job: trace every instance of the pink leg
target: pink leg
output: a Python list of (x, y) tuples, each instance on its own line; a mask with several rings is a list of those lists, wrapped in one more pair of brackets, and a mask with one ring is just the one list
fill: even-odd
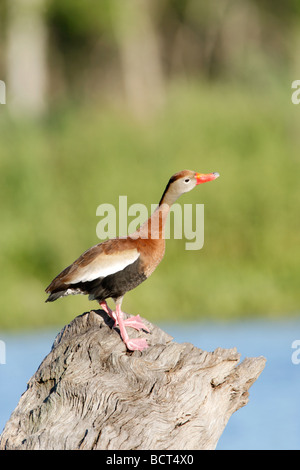
[(104, 311), (113, 319), (115, 320), (114, 328), (116, 326), (117, 326), (116, 314), (110, 308), (107, 304), (106, 300), (99, 302), (99, 304)]
[(120, 333), (123, 340), (129, 350), (137, 350), (142, 351), (148, 347), (147, 341), (143, 338), (129, 339), (125, 326), (125, 322), (123, 319), (123, 313), (119, 304), (116, 304), (116, 313), (115, 311), (117, 321), (120, 329)]

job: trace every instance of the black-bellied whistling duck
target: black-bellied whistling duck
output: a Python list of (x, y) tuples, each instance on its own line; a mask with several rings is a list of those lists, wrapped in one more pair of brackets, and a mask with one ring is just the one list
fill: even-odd
[[(119, 326), (121, 337), (129, 350), (142, 350), (149, 347), (145, 338), (129, 339), (126, 327), (131, 327), (138, 330), (143, 329), (149, 332), (148, 328), (143, 324), (139, 315), (124, 320), (121, 305), (125, 293), (135, 288), (149, 277), (163, 258), (165, 249), (164, 229), (167, 216), (172, 205), (180, 195), (193, 189), (196, 185), (216, 179), (220, 175), (217, 173), (203, 174), (188, 170), (184, 170), (172, 176), (167, 185), (157, 208), (148, 220), (135, 232), (127, 237), (110, 239), (94, 246), (85, 252), (72, 264), (61, 272), (51, 283), (45, 291), (50, 295), (45, 302), (50, 302), (71, 294), (84, 294), (89, 295), (89, 299), (98, 301), (103, 310), (116, 321), (114, 326)], [(115, 311), (110, 310), (106, 302), (107, 298), (112, 298), (116, 305)]]

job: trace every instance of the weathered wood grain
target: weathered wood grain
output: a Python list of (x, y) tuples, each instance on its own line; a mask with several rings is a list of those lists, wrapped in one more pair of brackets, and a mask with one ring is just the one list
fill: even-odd
[[(0, 439), (0, 449), (97, 449), (128, 450), (143, 449), (160, 450), (175, 449), (179, 450), (214, 449), (231, 415), (248, 402), (248, 390), (264, 368), (265, 361), (264, 357), (248, 358), (239, 364), (240, 355), (235, 348), (226, 350), (219, 348), (212, 352), (203, 351), (188, 343), (180, 344), (173, 342), (171, 337), (157, 327), (144, 320), (151, 332), (147, 337), (150, 347), (142, 352), (128, 352), (116, 329), (111, 328), (111, 321), (105, 313), (100, 311), (86, 313), (76, 318), (59, 333), (54, 342), (52, 349), (28, 383), (27, 388), (6, 425)], [(147, 333), (130, 329), (130, 337), (138, 337)]]

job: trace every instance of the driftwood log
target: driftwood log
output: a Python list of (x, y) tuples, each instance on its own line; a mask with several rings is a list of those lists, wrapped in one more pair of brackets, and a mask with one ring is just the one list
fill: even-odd
[(217, 349), (213, 352), (203, 351), (188, 343), (180, 344), (173, 342), (171, 337), (160, 329), (143, 319), (150, 330), (150, 334), (129, 329), (131, 337), (146, 336), (150, 347), (142, 352), (128, 352), (120, 339), (118, 329), (112, 327), (112, 321), (102, 310), (85, 313), (77, 317), (57, 335), (51, 350), (29, 382), (15, 410), (8, 421), (0, 438), (0, 449), (92, 449), (115, 450), (179, 450), (214, 449), (231, 415), (248, 402), (248, 390), (264, 368), (265, 361), (264, 357), (248, 358), (239, 364), (240, 354), (234, 349)]

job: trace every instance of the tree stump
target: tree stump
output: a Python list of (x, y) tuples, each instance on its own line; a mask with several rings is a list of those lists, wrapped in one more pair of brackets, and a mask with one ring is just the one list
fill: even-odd
[(146, 336), (150, 347), (142, 352), (129, 352), (121, 340), (117, 328), (112, 328), (112, 321), (102, 310), (85, 313), (77, 317), (57, 335), (51, 350), (29, 382), (25, 391), (5, 427), (0, 439), (0, 449), (91, 449), (114, 450), (181, 450), (214, 449), (231, 415), (248, 402), (248, 390), (263, 370), (266, 361), (263, 357), (247, 358), (239, 365), (240, 354), (235, 349), (217, 349), (213, 352), (203, 351), (188, 343), (178, 344), (165, 332), (143, 319), (151, 334), (130, 329), (130, 337)]

